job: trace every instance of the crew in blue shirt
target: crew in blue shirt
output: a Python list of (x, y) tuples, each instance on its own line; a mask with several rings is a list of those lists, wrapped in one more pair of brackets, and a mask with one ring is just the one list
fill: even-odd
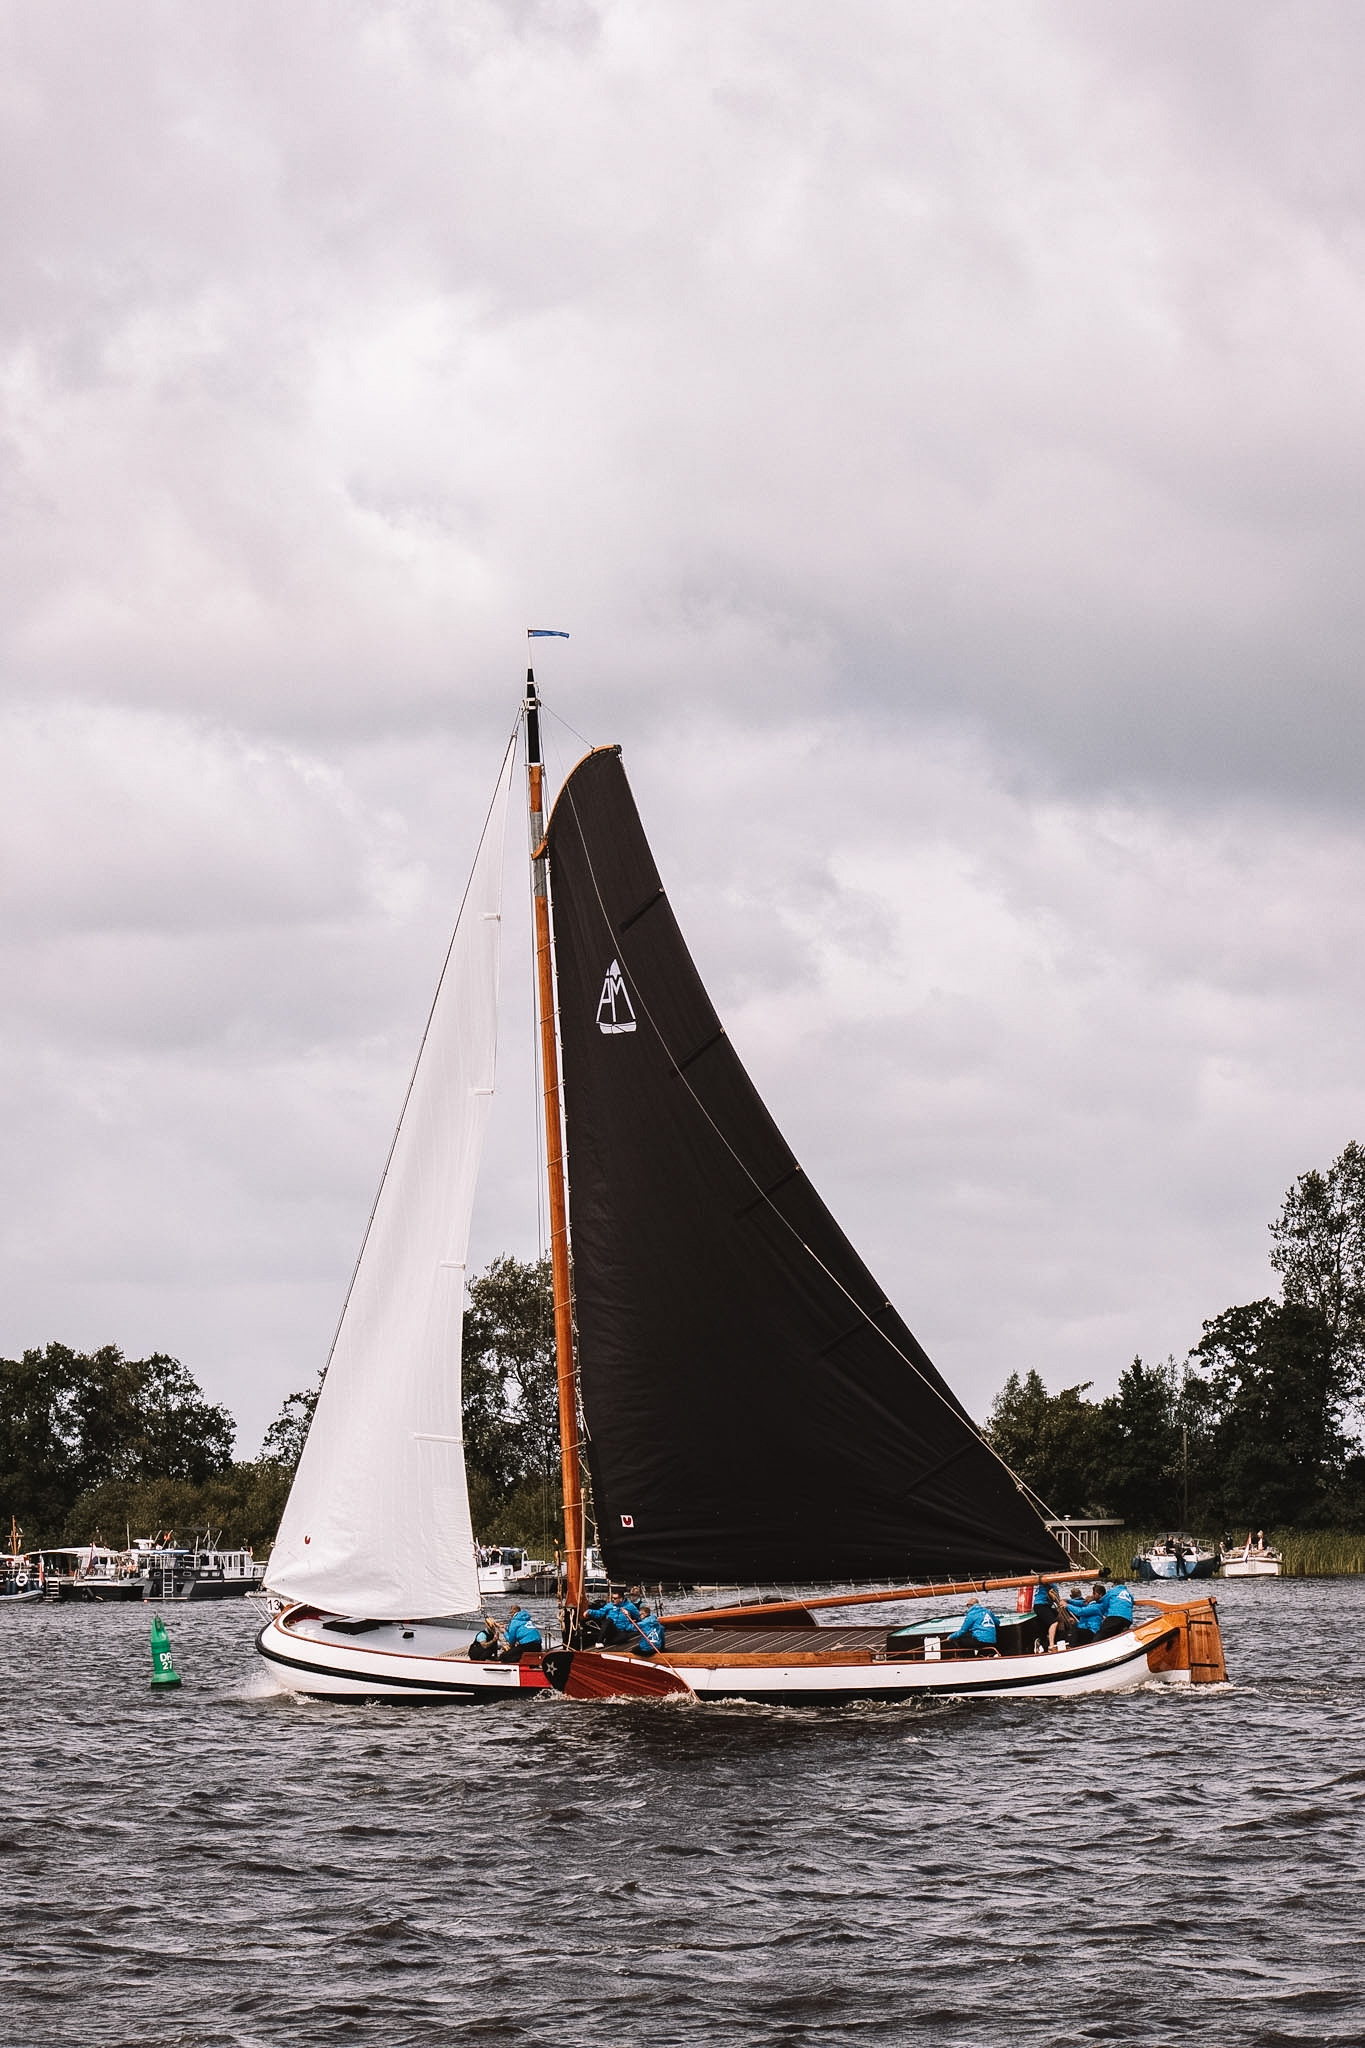
[(1035, 1625), (1034, 1640), (1039, 1649), (1050, 1646), (1055, 1639), (1055, 1633), (1061, 1610), (1061, 1597), (1058, 1587), (1039, 1578), (1033, 1590), (1031, 1609), (1031, 1617)]
[(1078, 1594), (1073, 1594), (1067, 1602), (1068, 1610), (1075, 1622), (1077, 1637), (1080, 1642), (1087, 1643), (1096, 1640), (1106, 1612), (1106, 1589), (1103, 1583), (1098, 1581), (1093, 1584), (1090, 1600), (1084, 1602)]
[(635, 1653), (650, 1658), (665, 1647), (665, 1630), (662, 1621), (653, 1615), (648, 1603), (641, 1603), (637, 1625), (638, 1634), (633, 1646)]
[(631, 1601), (619, 1602), (609, 1601), (586, 1611), (586, 1620), (599, 1622), (602, 1626), (603, 1646), (608, 1648), (633, 1646), (639, 1641), (638, 1612)]
[(1097, 1640), (1123, 1633), (1132, 1628), (1134, 1611), (1134, 1598), (1127, 1585), (1121, 1582), (1110, 1587), (1104, 1598), (1103, 1615), (1097, 1633)]
[(946, 1639), (948, 1645), (977, 1655), (997, 1655), (997, 1618), (991, 1609), (978, 1602), (969, 1608), (958, 1631)]
[(504, 1632), (504, 1645), (498, 1661), (518, 1663), (525, 1651), (542, 1649), (542, 1636), (532, 1621), (528, 1612), (524, 1607), (516, 1610), (507, 1623)]

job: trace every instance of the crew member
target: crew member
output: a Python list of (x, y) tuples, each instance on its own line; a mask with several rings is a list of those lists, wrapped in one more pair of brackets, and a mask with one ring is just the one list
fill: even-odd
[(472, 1661), (488, 1661), (497, 1658), (502, 1645), (503, 1633), (500, 1625), (492, 1615), (484, 1614), (482, 1628), (470, 1644), (467, 1654)]
[(632, 1609), (634, 1603), (609, 1601), (586, 1611), (585, 1619), (600, 1623), (603, 1647), (609, 1648), (633, 1646), (638, 1640), (637, 1615)]
[(958, 1631), (946, 1639), (948, 1645), (975, 1655), (997, 1655), (997, 1617), (991, 1609), (978, 1602), (969, 1608)]
[(1061, 1597), (1056, 1585), (1047, 1583), (1040, 1578), (1033, 1589), (1031, 1605), (1031, 1617), (1035, 1625), (1035, 1640), (1039, 1645), (1050, 1644), (1054, 1638), (1055, 1627), (1061, 1611)]
[(1123, 1633), (1133, 1627), (1134, 1601), (1132, 1593), (1126, 1584), (1119, 1582), (1109, 1588), (1104, 1596), (1102, 1617), (1096, 1635), (1097, 1640)]
[(1096, 1581), (1092, 1586), (1090, 1600), (1082, 1600), (1079, 1594), (1073, 1594), (1067, 1602), (1068, 1610), (1074, 1621), (1078, 1640), (1083, 1644), (1096, 1639), (1105, 1615), (1106, 1587), (1102, 1581)]
[(542, 1638), (525, 1607), (516, 1610), (510, 1618), (504, 1630), (504, 1646), (499, 1655), (499, 1662), (518, 1663), (525, 1651), (542, 1649)]
[(636, 1654), (651, 1657), (665, 1648), (665, 1629), (662, 1620), (654, 1616), (648, 1603), (641, 1603), (637, 1625), (638, 1636), (633, 1645)]

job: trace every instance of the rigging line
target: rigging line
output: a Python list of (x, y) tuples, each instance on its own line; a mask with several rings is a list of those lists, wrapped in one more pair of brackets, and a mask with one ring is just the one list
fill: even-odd
[[(860, 1317), (959, 1422), (965, 1422), (975, 1438), (1046, 1520), (1057, 1518), (1053, 1510), (986, 1439), (979, 1427), (940, 1387), (936, 1387), (923, 1371), (875, 1321), (871, 1315), (800, 1234), (774, 1202), (709, 1111), (674, 1055), (636, 982), (638, 1001), (680, 1080), (708, 1124), (756, 1192), (799, 1246), (848, 1301)], [(580, 836), (580, 842), (603, 919), (621, 958), (623, 950), (620, 936), (607, 912), (575, 800), (571, 775), (561, 786), (560, 797), (567, 796)]]
[(542, 710), (549, 710), (549, 716), (565, 727), (584, 746), (591, 750), (593, 744), (557, 712), (542, 704)]
[(324, 1377), (333, 1359), (390, 1169), (449, 967), (455, 941), (468, 899), (478, 861), (498, 797), (506, 780), (510, 793), (511, 776), (514, 771), (521, 712), (520, 707), (485, 816), (474, 858), (449, 942), (385, 1162), (323, 1370)]

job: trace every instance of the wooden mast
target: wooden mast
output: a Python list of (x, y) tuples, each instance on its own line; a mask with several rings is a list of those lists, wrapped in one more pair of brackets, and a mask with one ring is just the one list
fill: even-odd
[(548, 864), (545, 849), (544, 784), (538, 700), (533, 671), (528, 667), (526, 691), (527, 762), (537, 983), (559, 1411), (566, 1575), (561, 1598), (561, 1626), (566, 1644), (575, 1636), (583, 1598), (585, 1534), (574, 1358), (566, 1195), (548, 889)]

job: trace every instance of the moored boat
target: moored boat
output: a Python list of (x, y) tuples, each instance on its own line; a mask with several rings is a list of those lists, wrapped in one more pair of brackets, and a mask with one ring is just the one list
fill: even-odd
[(0, 1602), (15, 1606), (34, 1604), (44, 1598), (44, 1568), (41, 1553), (25, 1553), (22, 1548), (22, 1533), (12, 1515), (9, 1552), (0, 1557)]
[(117, 1550), (94, 1542), (81, 1546), (45, 1546), (41, 1553), (48, 1599), (64, 1603), (109, 1605), (140, 1601), (143, 1596), (143, 1584), (134, 1555), (130, 1550)]
[(478, 1550), (478, 1585), (481, 1596), (507, 1596), (514, 1594), (553, 1594), (555, 1590), (554, 1570), (544, 1560), (531, 1558), (520, 1546), (479, 1545)]
[(1234, 1550), (1222, 1549), (1219, 1567), (1222, 1576), (1229, 1578), (1273, 1577), (1281, 1575), (1283, 1562), (1281, 1553), (1265, 1541), (1263, 1532), (1257, 1532), (1254, 1539), (1249, 1531), (1244, 1547)]
[(132, 1546), (140, 1584), (140, 1598), (157, 1603), (216, 1600), (243, 1596), (259, 1590), (264, 1580), (264, 1567), (246, 1546), (224, 1550), (211, 1541), (191, 1547), (140, 1540)]
[(1141, 1582), (1211, 1578), (1219, 1567), (1219, 1549), (1183, 1532), (1174, 1532), (1159, 1539), (1132, 1559), (1132, 1569)]

